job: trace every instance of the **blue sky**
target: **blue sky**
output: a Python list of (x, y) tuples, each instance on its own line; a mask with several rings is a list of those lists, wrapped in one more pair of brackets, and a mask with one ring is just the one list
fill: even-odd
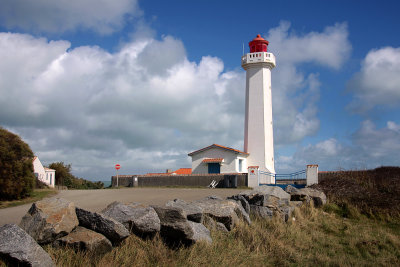
[(243, 133), (245, 74), (240, 65), (243, 44), (248, 52), (247, 43), (258, 34), (270, 41), (269, 49), (278, 59), (272, 76), (276, 170), (281, 173), (302, 170), (306, 164), (319, 164), (321, 170), (372, 168), (383, 165), (399, 165), (400, 135), (400, 19), (397, 13), (400, 8), (398, 1), (251, 1), (189, 1), (177, 0), (165, 1), (147, 0), (94, 1), (2, 0), (0, 7), (0, 125), (22, 136), (45, 164), (61, 160), (72, 165), (75, 175), (95, 180), (107, 180), (114, 172), (113, 165), (122, 164), (121, 173), (127, 174), (190, 167), (189, 152), (214, 143), (243, 149)]

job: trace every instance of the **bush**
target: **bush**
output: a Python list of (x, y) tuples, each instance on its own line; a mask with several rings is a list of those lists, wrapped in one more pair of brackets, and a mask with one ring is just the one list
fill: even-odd
[(78, 178), (71, 174), (71, 164), (64, 164), (64, 162), (56, 162), (49, 165), (49, 168), (56, 170), (55, 179), (56, 185), (66, 186), (70, 189), (100, 189), (104, 187), (104, 184), (100, 182), (93, 182), (86, 180), (82, 178)]
[(12, 200), (27, 197), (32, 193), (35, 183), (35, 177), (33, 171), (33, 163), (32, 163), (34, 155), (28, 144), (21, 140), (19, 136), (8, 131), (0, 127), (0, 200)]

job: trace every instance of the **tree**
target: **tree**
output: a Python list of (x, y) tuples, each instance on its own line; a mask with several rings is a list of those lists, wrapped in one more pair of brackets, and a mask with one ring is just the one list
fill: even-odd
[(61, 185), (69, 187), (72, 185), (73, 174), (72, 176), (71, 171), (71, 164), (66, 165), (64, 162), (54, 162), (56, 163), (51, 163), (49, 166), (50, 169), (54, 169), (56, 171), (55, 174), (55, 184), (57, 185)]
[(33, 171), (33, 161), (34, 155), (28, 144), (27, 144), (17, 135), (8, 131), (1, 127), (0, 128), (0, 200), (7, 200), (20, 199), (29, 196), (33, 190), (35, 183), (35, 177)]
[(64, 162), (56, 162), (51, 164), (50, 163), (49, 168), (53, 169), (56, 171), (55, 178), (56, 185), (62, 185), (66, 186), (71, 189), (99, 189), (104, 188), (104, 184), (100, 182), (93, 182), (86, 180), (82, 178), (78, 178), (71, 174), (71, 164), (64, 164)]

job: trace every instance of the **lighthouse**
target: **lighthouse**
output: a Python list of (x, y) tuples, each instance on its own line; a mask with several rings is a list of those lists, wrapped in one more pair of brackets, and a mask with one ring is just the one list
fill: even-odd
[[(246, 73), (246, 92), (244, 140), (244, 152), (248, 153), (247, 164), (250, 168), (275, 174), (274, 159), (273, 127), (272, 108), (271, 71), (276, 66), (275, 57), (272, 53), (267, 52), (269, 42), (259, 35), (249, 42), (250, 53), (242, 56), (242, 66)], [(257, 183), (274, 183), (275, 180), (273, 175), (263, 175)], [(249, 186), (253, 183), (249, 181)]]

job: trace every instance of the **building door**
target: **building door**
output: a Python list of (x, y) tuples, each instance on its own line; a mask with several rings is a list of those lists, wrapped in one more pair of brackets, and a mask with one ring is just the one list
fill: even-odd
[(218, 163), (208, 163), (208, 172), (209, 174), (214, 173), (220, 173), (220, 164)]

